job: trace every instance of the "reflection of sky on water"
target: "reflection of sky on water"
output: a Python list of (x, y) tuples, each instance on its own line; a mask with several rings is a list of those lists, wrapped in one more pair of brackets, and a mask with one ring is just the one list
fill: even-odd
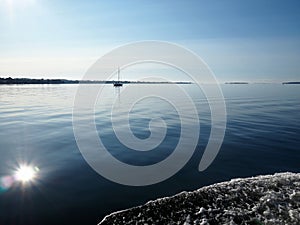
[[(227, 104), (228, 116), (227, 132), (221, 151), (211, 166), (204, 173), (199, 173), (197, 168), (209, 135), (210, 116), (209, 107), (202, 93), (196, 91), (194, 85), (181, 85), (193, 97), (199, 111), (201, 131), (199, 144), (190, 162), (175, 176), (159, 184), (138, 188), (119, 185), (106, 180), (93, 171), (84, 160), (77, 147), (72, 128), (72, 107), (76, 85), (2, 85), (0, 91), (0, 193), (0, 224), (97, 224), (105, 215), (115, 211), (142, 204), (158, 197), (168, 196), (184, 190), (192, 190), (202, 186), (236, 177), (242, 177), (284, 171), (299, 171), (299, 119), (299, 101), (300, 91), (299, 86), (277, 85), (222, 85)], [(180, 132), (177, 114), (169, 104), (158, 99), (149, 98), (137, 103), (130, 113), (129, 118), (134, 134), (141, 138), (147, 138), (149, 121), (152, 116), (162, 116), (168, 125), (167, 142), (163, 144), (156, 154), (150, 151), (147, 155), (134, 158), (137, 154), (120, 145), (112, 134), (111, 123), (109, 123), (111, 102), (115, 101), (119, 111), (118, 122), (123, 126), (125, 114), (122, 109), (129, 99), (124, 97), (128, 87), (140, 94), (146, 89), (159, 89), (167, 92), (172, 89), (170, 85), (125, 85), (121, 88), (115, 90), (113, 85), (107, 85), (102, 96), (95, 105), (95, 118), (99, 136), (105, 138), (104, 143), (113, 148), (111, 153), (121, 160), (139, 165), (145, 165), (167, 157), (178, 140)], [(15, 180), (15, 173), (22, 164), (40, 167), (40, 170), (33, 182), (24, 183)], [(181, 101), (181, 97), (174, 93), (173, 97)], [(186, 107), (185, 101), (181, 106)]]

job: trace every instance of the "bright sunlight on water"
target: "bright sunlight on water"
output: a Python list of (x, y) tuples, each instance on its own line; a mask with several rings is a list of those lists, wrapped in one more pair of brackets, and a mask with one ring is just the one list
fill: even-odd
[(38, 170), (40, 170), (36, 167), (34, 167), (26, 165), (22, 165), (16, 170), (15, 174), (16, 180), (19, 181), (23, 182), (23, 183), (35, 181), (33, 180), (36, 178)]

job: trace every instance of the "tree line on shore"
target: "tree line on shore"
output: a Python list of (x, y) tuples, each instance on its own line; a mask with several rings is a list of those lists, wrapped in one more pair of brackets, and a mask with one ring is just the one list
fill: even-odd
[[(10, 78), (12, 77), (5, 78), (1, 78), (0, 76), (0, 84), (75, 84), (82, 83), (101, 84), (111, 84), (116, 82), (117, 81), (110, 80), (106, 81), (90, 80), (77, 80), (57, 79), (41, 79), (21, 78)], [(192, 83), (190, 82), (158, 82), (138, 81), (122, 81), (120, 82), (124, 84), (135, 83), (147, 84), (158, 83), (162, 84), (167, 83), (188, 84)]]

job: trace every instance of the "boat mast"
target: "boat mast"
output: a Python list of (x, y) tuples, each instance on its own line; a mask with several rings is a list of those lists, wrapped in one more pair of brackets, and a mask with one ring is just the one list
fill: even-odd
[(113, 84), (116, 88), (117, 87), (123, 86), (122, 82), (120, 82), (120, 69), (118, 66), (118, 70), (117, 73), (118, 77), (117, 81), (114, 81)]

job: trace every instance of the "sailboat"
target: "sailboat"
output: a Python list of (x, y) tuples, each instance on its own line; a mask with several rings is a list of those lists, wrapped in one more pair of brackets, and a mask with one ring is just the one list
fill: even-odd
[(114, 87), (119, 87), (124, 85), (120, 82), (120, 68), (118, 68), (118, 81), (117, 81), (113, 83)]

